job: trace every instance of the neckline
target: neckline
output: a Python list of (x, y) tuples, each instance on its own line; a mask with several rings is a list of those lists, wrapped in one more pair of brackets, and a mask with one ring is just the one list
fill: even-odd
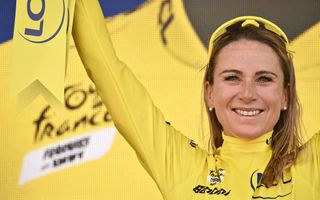
[(269, 151), (271, 150), (271, 146), (270, 144), (273, 131), (270, 131), (257, 138), (253, 139), (247, 139), (234, 137), (225, 135), (223, 132), (222, 135), (224, 141), (221, 147), (221, 151), (228, 152), (230, 151), (235, 152), (233, 151), (242, 152), (253, 152), (251, 153), (258, 152), (264, 152)]

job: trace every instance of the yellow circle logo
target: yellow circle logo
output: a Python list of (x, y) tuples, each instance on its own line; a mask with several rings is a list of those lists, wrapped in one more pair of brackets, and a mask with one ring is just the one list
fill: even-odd
[(19, 34), (26, 40), (33, 43), (44, 43), (49, 41), (53, 39), (61, 32), (64, 22), (68, 19), (66, 10), (66, 6), (64, 0), (56, 0), (52, 1), (42, 0), (26, 0), (28, 1), (21, 2), (26, 9), (23, 15), (24, 20), (25, 18), (23, 29), (19, 30)]

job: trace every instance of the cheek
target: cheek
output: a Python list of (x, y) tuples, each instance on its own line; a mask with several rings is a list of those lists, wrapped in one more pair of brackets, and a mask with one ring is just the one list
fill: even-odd
[(284, 95), (282, 88), (269, 88), (260, 92), (259, 97), (260, 95), (261, 99), (265, 105), (267, 109), (267, 121), (266, 121), (269, 127), (269, 128), (273, 128), (273, 127), (277, 122), (279, 119), (281, 111), (283, 105)]
[(266, 103), (270, 107), (276, 109), (281, 109), (281, 105), (284, 100), (284, 92), (282, 88), (267, 88), (259, 91), (260, 96)]
[(231, 86), (221, 83), (217, 83), (213, 88), (213, 93), (214, 105), (217, 117), (218, 117), (219, 121), (221, 121), (226, 115), (229, 109), (229, 106), (234, 99), (237, 95), (238, 89), (236, 86)]
[(223, 84), (217, 83), (216, 83), (213, 88), (213, 98), (216, 110), (218, 107), (218, 110), (221, 106), (226, 104), (228, 99), (230, 98), (231, 92), (230, 90), (226, 88)]

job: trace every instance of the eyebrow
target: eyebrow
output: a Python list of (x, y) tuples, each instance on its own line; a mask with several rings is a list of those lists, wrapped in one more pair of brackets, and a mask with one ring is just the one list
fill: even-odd
[(277, 77), (279, 76), (275, 73), (270, 71), (261, 70), (263, 71), (260, 71), (256, 72), (256, 75), (266, 74), (270, 74), (276, 77)]
[(226, 73), (232, 73), (230, 72), (238, 74), (242, 74), (243, 73), (239, 70), (235, 69), (226, 69), (228, 70), (223, 70), (222, 73), (221, 71), (219, 75)]
[[(221, 75), (225, 73), (230, 73), (243, 74), (243, 72), (239, 70), (235, 69), (226, 69), (228, 70), (224, 70), (218, 75)], [(257, 72), (256, 71), (255, 75), (270, 74), (276, 77), (277, 77), (279, 76), (275, 73), (270, 71), (262, 70)]]

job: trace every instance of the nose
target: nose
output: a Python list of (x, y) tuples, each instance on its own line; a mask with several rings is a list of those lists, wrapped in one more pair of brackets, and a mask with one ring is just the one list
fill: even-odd
[(249, 103), (255, 100), (256, 100), (256, 91), (255, 84), (250, 80), (245, 80), (247, 81), (243, 81), (241, 85), (241, 89), (239, 93), (239, 96), (242, 101), (246, 103)]

